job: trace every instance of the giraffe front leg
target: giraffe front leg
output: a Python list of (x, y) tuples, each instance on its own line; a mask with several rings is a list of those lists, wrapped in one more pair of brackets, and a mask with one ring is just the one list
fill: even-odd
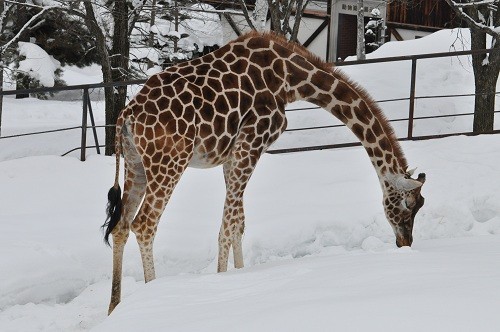
[[(223, 220), (219, 234), (219, 243), (218, 272), (223, 272), (227, 270), (229, 249), (233, 246), (234, 262), (236, 268), (242, 268), (244, 264), (242, 250), (242, 240), (245, 224), (245, 219), (243, 205), (243, 196), (248, 182), (262, 153), (277, 139), (286, 126), (286, 120), (284, 114), (284, 109), (274, 109), (266, 107), (267, 111), (263, 109), (259, 113), (264, 114), (269, 113), (269, 117), (260, 118), (254, 115), (248, 117), (245, 124), (241, 128), (232, 149), (230, 158), (223, 164), (224, 172), (224, 177), (226, 185), (226, 198), (224, 208)], [(262, 126), (257, 122), (262, 121)], [(272, 122), (273, 126), (269, 127)]]
[(229, 252), (232, 246), (233, 251), (234, 263), (235, 268), (244, 268), (242, 248), (242, 237), (244, 229), (244, 224), (243, 205), (241, 200), (234, 200), (227, 197), (224, 209), (224, 215), (223, 220), (219, 234), (219, 247), (218, 268), (218, 272), (223, 272), (227, 271)]
[[(232, 246), (233, 248), (234, 264), (235, 268), (242, 268), (244, 267), (242, 247), (242, 238), (244, 231), (244, 216), (242, 213), (240, 219), (234, 226)], [(241, 207), (241, 210), (243, 210), (243, 207)]]
[(229, 226), (223, 220), (219, 234), (218, 241), (218, 266), (217, 271), (218, 273), (227, 271), (228, 260), (229, 252), (231, 245), (229, 234)]
[(235, 150), (234, 156), (231, 160), (224, 164), (224, 176), (226, 184), (226, 196), (224, 208), (223, 219), (219, 235), (219, 245), (218, 272), (223, 272), (227, 271), (228, 259), (229, 251), (232, 246), (233, 249), (234, 263), (235, 268), (242, 268), (244, 265), (242, 249), (242, 238), (244, 231), (245, 219), (243, 205), (243, 199), (244, 191), (260, 156), (261, 150)]

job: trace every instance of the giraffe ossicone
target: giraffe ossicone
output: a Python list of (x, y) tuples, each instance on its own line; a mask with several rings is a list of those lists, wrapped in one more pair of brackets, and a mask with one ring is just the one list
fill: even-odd
[[(342, 121), (360, 140), (378, 176), (383, 194), (383, 205), (386, 216), (394, 231), (397, 246), (411, 246), (414, 217), (425, 201), (420, 192), (425, 179), (424, 173), (412, 180), (405, 157), (389, 123), (378, 106), (366, 92), (332, 65), (324, 62), (304, 48), (272, 33), (249, 32), (219, 49), (202, 57), (179, 64), (149, 78), (140, 91), (122, 111), (117, 121), (115, 146), (116, 152), (116, 169), (115, 182), (109, 193), (108, 219), (104, 225), (106, 242), (112, 234), (113, 246), (113, 273), (109, 314), (120, 301), (123, 252), (130, 230), (135, 234), (140, 250), (146, 283), (154, 279), (153, 243), (160, 217), (180, 177), (188, 166), (203, 168), (223, 165), (226, 193), (222, 222), (219, 234), (218, 272), (227, 271), (229, 251), (232, 247), (235, 268), (243, 268), (242, 239), (245, 222), (243, 196), (247, 184), (260, 157), (286, 128), (285, 105), (296, 100), (305, 100), (320, 106)], [(123, 152), (125, 171), (123, 197), (120, 193), (119, 179), (120, 157)]]

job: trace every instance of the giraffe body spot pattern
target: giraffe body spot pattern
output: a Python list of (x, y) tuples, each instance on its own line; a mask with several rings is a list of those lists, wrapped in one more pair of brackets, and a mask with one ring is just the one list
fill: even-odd
[(365, 91), (330, 64), (325, 63), (302, 47), (271, 33), (251, 32), (203, 57), (179, 64), (151, 77), (120, 115), (117, 122), (116, 139), (116, 168), (115, 183), (110, 193), (119, 192), (119, 159), (122, 152), (125, 160), (125, 178), (123, 196), (121, 200), (111, 202), (109, 219), (106, 224), (105, 240), (112, 234), (113, 244), (113, 271), (110, 313), (120, 301), (123, 249), (131, 230), (135, 234), (140, 250), (146, 283), (155, 278), (153, 244), (159, 220), (177, 183), (187, 167), (207, 168), (222, 165), (226, 187), (223, 215), (219, 236), (218, 272), (226, 272), (229, 252), (232, 247), (235, 268), (244, 267), (241, 241), (245, 225), (243, 198), (246, 186), (261, 156), (286, 128), (285, 105), (296, 100), (306, 100), (321, 106), (351, 129), (363, 145), (378, 176), (384, 197), (383, 204), (387, 218), (394, 231), (398, 246), (411, 245), (414, 218), (424, 201), (420, 191), (426, 175), (421, 173), (417, 179), (410, 178), (407, 162), (388, 122), (377, 105)]

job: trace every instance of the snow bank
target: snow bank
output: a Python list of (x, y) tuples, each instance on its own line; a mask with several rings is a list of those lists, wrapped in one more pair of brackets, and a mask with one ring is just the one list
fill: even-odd
[[(223, 309), (237, 316), (244, 310), (249, 331), (262, 325), (263, 331), (303, 324), (314, 321), (316, 329), (326, 328), (337, 321), (340, 328), (349, 323), (360, 328), (373, 321), (375, 331), (389, 329), (389, 318), (380, 315), (398, 306), (401, 319), (412, 326), (429, 328), (433, 325), (452, 328), (467, 323), (493, 332), (499, 317), (492, 312), (499, 302), (497, 282), (500, 273), (494, 261), (500, 252), (500, 194), (498, 190), (499, 136), (451, 138), (424, 142), (404, 142), (403, 147), (411, 165), (427, 173), (428, 181), (422, 190), (427, 202), (416, 217), (413, 250), (398, 250), (394, 243), (394, 235), (384, 216), (378, 181), (364, 150), (360, 148), (281, 155), (264, 155), (247, 190), (245, 201), (247, 222), (244, 244), (245, 269), (216, 276), (217, 239), (224, 197), (223, 175), (220, 168), (207, 170), (187, 169), (162, 218), (155, 244), (155, 258), (158, 280), (144, 287), (140, 257), (133, 235), (127, 245), (124, 263), (124, 302), (99, 330), (135, 330), (135, 322), (142, 321), (146, 328), (156, 330), (162, 324), (176, 330), (201, 329), (211, 331), (228, 322), (227, 317), (214, 313)], [(74, 158), (46, 156), (0, 162), (1, 203), (0, 266), (0, 325), (12, 330), (72, 331), (90, 329), (104, 320), (109, 299), (111, 251), (104, 246), (99, 228), (104, 218), (105, 195), (113, 180), (114, 157), (93, 156), (83, 163)], [(366, 318), (354, 324), (350, 318), (357, 313)], [(286, 315), (303, 319), (286, 320)], [(157, 309), (166, 314), (154, 316)]]
[(55, 71), (60, 67), (60, 63), (51, 56), (47, 54), (44, 50), (34, 43), (24, 42), (19, 42), (18, 47), (20, 55), (25, 57), (25, 59), (20, 61), (18, 70), (27, 74), (32, 78), (39, 81), (42, 86), (49, 87), (54, 86), (55, 80)]
[(152, 330), (199, 331), (219, 331), (233, 325), (238, 331), (399, 331), (403, 326), (405, 331), (495, 331), (500, 321), (496, 311), (500, 302), (500, 288), (495, 286), (500, 275), (499, 269), (492, 264), (499, 254), (498, 235), (469, 240), (422, 242), (413, 250), (400, 249), (378, 253), (362, 253), (303, 258), (295, 261), (276, 262), (219, 275), (187, 275), (162, 278), (144, 286), (119, 305), (114, 313), (92, 331), (135, 331), (147, 328)]

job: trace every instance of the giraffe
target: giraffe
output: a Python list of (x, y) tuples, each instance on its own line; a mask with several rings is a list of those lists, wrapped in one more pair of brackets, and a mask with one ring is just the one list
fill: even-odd
[[(232, 247), (235, 268), (243, 268), (242, 239), (245, 224), (243, 197), (246, 186), (260, 157), (286, 128), (285, 105), (296, 100), (306, 100), (323, 108), (342, 121), (357, 137), (363, 145), (378, 176), (383, 194), (383, 205), (386, 217), (394, 232), (397, 246), (410, 246), (415, 215), (425, 202), (420, 191), (425, 179), (423, 172), (414, 180), (402, 150), (387, 119), (367, 92), (332, 65), (324, 62), (304, 48), (272, 33), (250, 32), (205, 56), (179, 64), (149, 78), (140, 91), (122, 111), (117, 121), (115, 146), (116, 152), (116, 167), (115, 182), (108, 194), (108, 218), (103, 226), (107, 244), (112, 234), (113, 252), (112, 290), (108, 314), (120, 303), (123, 250), (131, 230), (139, 244), (143, 266), (145, 283), (155, 279), (153, 256), (153, 243), (160, 217), (178, 181), (187, 167), (207, 168), (222, 165), (226, 187), (223, 215), (218, 241), (218, 273), (227, 270), (229, 252)], [(123, 152), (125, 174), (123, 198), (119, 184), (120, 156)]]

